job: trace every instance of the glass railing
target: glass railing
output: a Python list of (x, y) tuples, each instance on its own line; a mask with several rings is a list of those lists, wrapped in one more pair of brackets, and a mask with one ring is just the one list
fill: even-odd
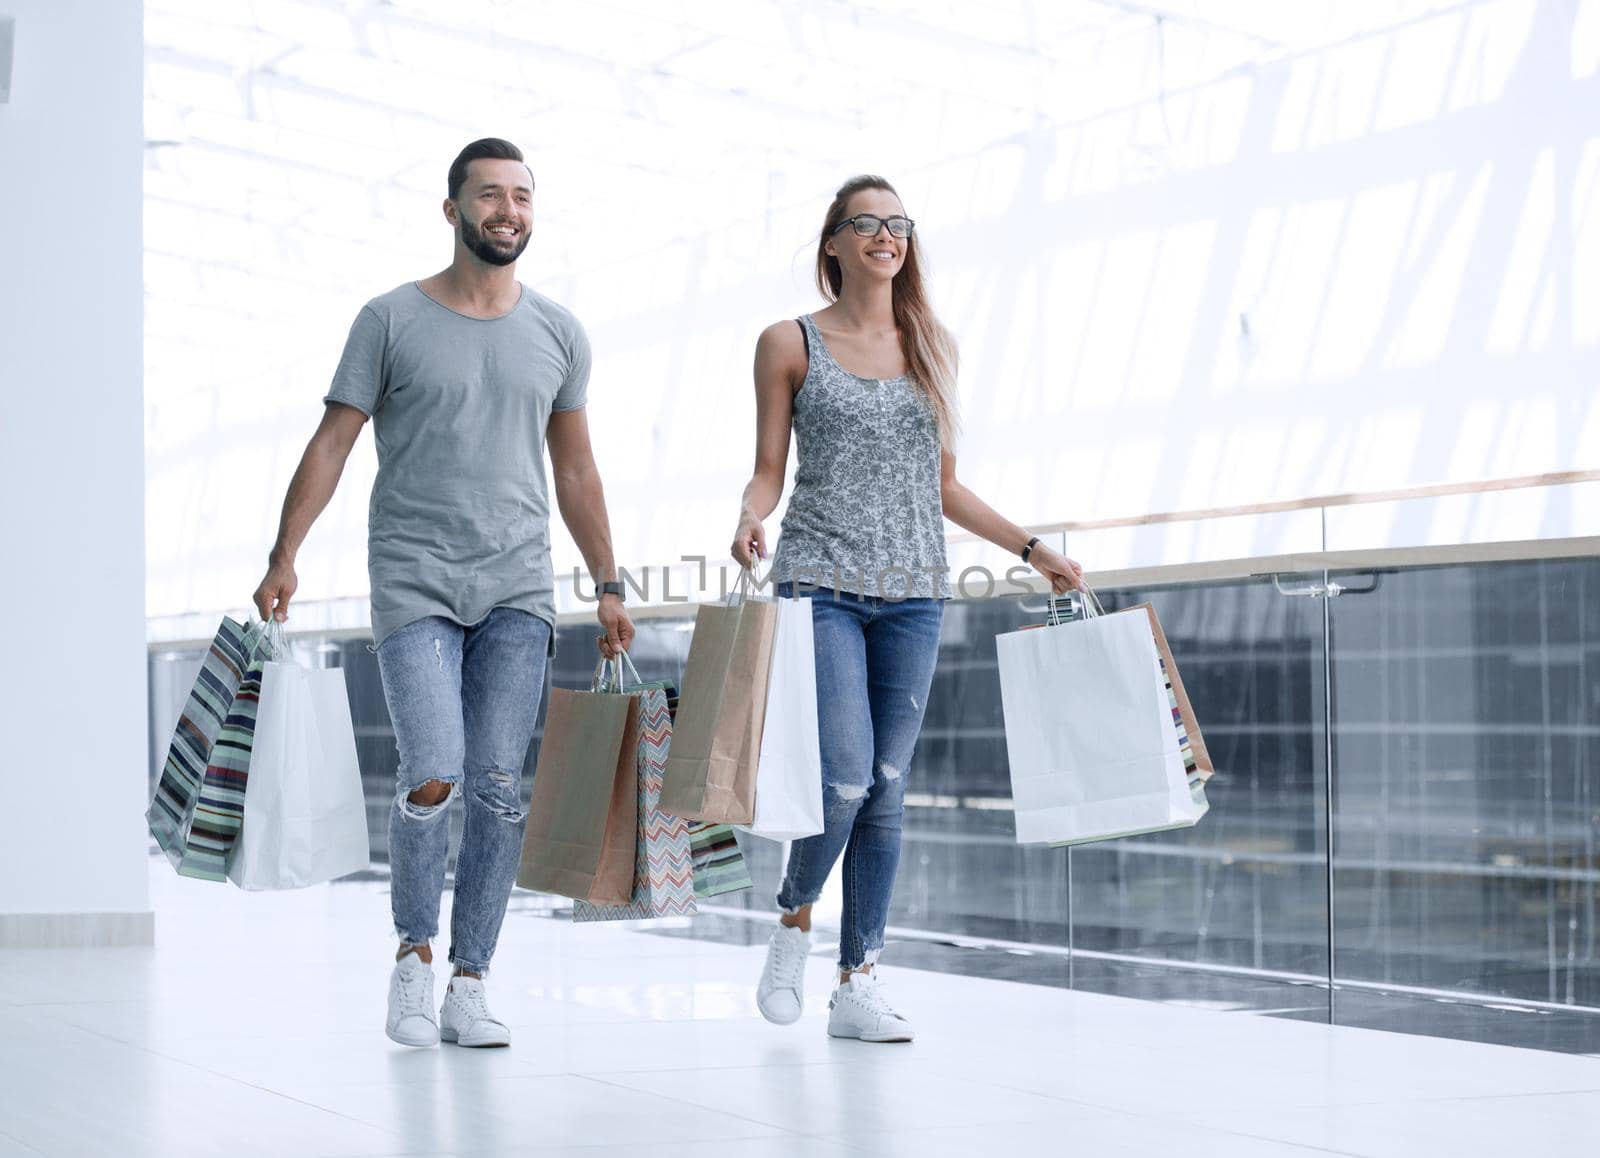
[[(1147, 600), (1157, 608), (1218, 771), (1207, 790), (1212, 810), (1196, 828), (1068, 849), (1017, 846), (1013, 833), (994, 636), (1040, 619), (1035, 596), (952, 602), (921, 741), (908, 783), (904, 854), (891, 918), (892, 940), (986, 948), (961, 968), (1145, 996), (1203, 995), (1208, 1003), (1407, 1029), (1401, 1000), (1432, 1004), (1428, 1032), (1445, 1004), (1583, 1015), (1587, 1022), (1563, 1040), (1515, 1039), (1600, 1052), (1600, 557), (1382, 568), (1099, 591), (1108, 610)], [(397, 756), (369, 639), (346, 637), (322, 644), (327, 661), (345, 667), (367, 791), (375, 865), (386, 863), (386, 822)], [(157, 649), (151, 653), (151, 767), (154, 774), (200, 653)], [(663, 617), (639, 617), (634, 657), (647, 678), (682, 677), (693, 608)], [(757, 888), (719, 901), (720, 920), (771, 915), (782, 846), (746, 841)], [(586, 686), (594, 668), (591, 620), (561, 625), (552, 679), (561, 686)]]

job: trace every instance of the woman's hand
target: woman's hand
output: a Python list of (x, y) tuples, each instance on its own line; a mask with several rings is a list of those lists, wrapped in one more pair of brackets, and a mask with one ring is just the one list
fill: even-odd
[(1050, 581), (1055, 594), (1059, 595), (1083, 586), (1082, 565), (1040, 542), (1030, 551), (1028, 562), (1039, 573)]
[(731, 550), (732, 557), (744, 568), (753, 568), (756, 560), (763, 560), (768, 556), (764, 529), (762, 521), (746, 513), (741, 519)]

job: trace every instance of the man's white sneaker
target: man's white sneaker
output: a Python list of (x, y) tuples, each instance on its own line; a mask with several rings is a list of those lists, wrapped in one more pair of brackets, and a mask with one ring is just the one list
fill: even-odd
[(794, 927), (781, 925), (772, 933), (764, 968), (757, 992), (758, 1008), (764, 1018), (774, 1024), (783, 1025), (792, 1024), (801, 1017), (803, 1010), (804, 972), (810, 944), (810, 934)]
[(440, 1039), (439, 1030), (433, 1011), (433, 971), (431, 965), (422, 961), (416, 953), (408, 953), (395, 964), (390, 978), (386, 1032), (389, 1038), (402, 1045), (424, 1047), (437, 1045)]
[(485, 985), (481, 979), (455, 975), (450, 981), (445, 999), (440, 1011), (440, 1036), (443, 1041), (466, 1047), (501, 1047), (510, 1045), (510, 1033), (508, 1027), (493, 1017), (486, 1004)]
[(913, 1041), (914, 1030), (909, 1020), (894, 1010), (884, 997), (881, 984), (873, 974), (853, 973), (847, 983), (838, 987), (830, 999), (829, 1036), (879, 1043)]

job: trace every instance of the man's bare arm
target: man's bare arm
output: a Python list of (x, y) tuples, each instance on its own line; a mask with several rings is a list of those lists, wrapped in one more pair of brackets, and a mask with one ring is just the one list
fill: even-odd
[(283, 507), (277, 538), (270, 553), (268, 571), (252, 598), (263, 619), (274, 617), (280, 622), (287, 619), (287, 606), (299, 584), (294, 566), (297, 553), (313, 524), (331, 500), (349, 454), (368, 417), (357, 408), (338, 403), (329, 403), (317, 430), (309, 442), (289, 486)]
[[(594, 460), (584, 407), (551, 414), (545, 438), (552, 461), (557, 507), (579, 549), (596, 584), (618, 579), (602, 482)], [(618, 596), (605, 595), (598, 601), (597, 616), (606, 633), (600, 638), (600, 650), (608, 659), (630, 647), (635, 630)]]

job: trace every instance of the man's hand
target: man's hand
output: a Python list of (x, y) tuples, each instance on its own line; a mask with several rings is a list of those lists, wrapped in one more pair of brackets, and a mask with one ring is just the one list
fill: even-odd
[(597, 638), (600, 653), (608, 660), (615, 659), (630, 648), (634, 638), (635, 630), (619, 596), (611, 594), (601, 596), (597, 611), (597, 617), (605, 633)]
[(253, 596), (253, 602), (264, 622), (272, 617), (281, 623), (286, 621), (288, 604), (299, 584), (293, 564), (286, 561), (274, 561), (269, 563), (269, 569)]

